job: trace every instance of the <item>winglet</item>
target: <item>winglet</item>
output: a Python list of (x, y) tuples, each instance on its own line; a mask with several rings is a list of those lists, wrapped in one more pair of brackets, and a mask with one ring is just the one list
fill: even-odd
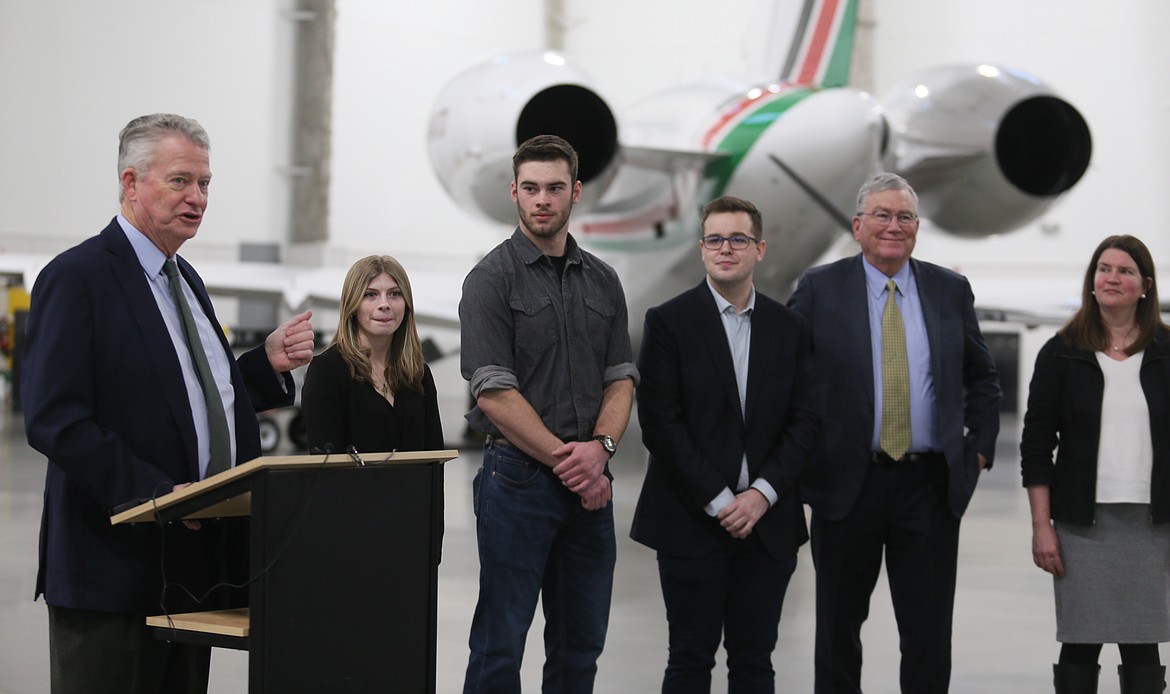
[(786, 16), (791, 12), (790, 3), (776, 2), (773, 27), (778, 27), (796, 21), (793, 33), (788, 45), (788, 53), (779, 72), (780, 81), (788, 84), (839, 87), (847, 84), (850, 72), (859, 0), (802, 0), (798, 17)]

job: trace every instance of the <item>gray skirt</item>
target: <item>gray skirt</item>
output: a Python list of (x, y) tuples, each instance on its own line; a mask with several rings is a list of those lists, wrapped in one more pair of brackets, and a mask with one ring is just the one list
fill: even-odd
[(1065, 576), (1054, 580), (1057, 629), (1057, 641), (1064, 643), (1154, 643), (1170, 641), (1170, 524), (1152, 525), (1147, 504), (1097, 504), (1095, 526), (1081, 526), (1058, 522), (1054, 524), (1060, 543)]

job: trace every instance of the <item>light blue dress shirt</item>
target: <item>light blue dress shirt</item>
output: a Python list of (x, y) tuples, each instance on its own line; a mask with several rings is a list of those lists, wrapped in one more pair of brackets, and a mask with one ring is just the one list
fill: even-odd
[(934, 433), (934, 407), (935, 397), (929, 344), (920, 297), (915, 279), (909, 261), (891, 278), (887, 276), (863, 258), (862, 262), (865, 269), (874, 382), (874, 417), (871, 450), (880, 450), (880, 432), (883, 410), (882, 341), (882, 317), (887, 299), (887, 280), (893, 279), (897, 286), (896, 302), (901, 312), (906, 333), (906, 342), (910, 382), (910, 405), (912, 437), (910, 452), (942, 451)]
[[(200, 479), (205, 477), (209, 459), (209, 431), (206, 403), (195, 366), (186, 341), (180, 315), (163, 268), (166, 257), (160, 249), (119, 213), (117, 220), (134, 250), (143, 269), (175, 349), (182, 371), (196, 432)], [(235, 391), (232, 385), (230, 364), (219, 340), (218, 329), (212, 325), (186, 279), (182, 278), (182, 286), (193, 316), (222, 400), (229, 431), (233, 462), (236, 455), (234, 404)]]

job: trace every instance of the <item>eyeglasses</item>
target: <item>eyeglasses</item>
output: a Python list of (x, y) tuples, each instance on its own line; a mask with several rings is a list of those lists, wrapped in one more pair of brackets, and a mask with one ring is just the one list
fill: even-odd
[(704, 248), (708, 250), (715, 251), (720, 250), (725, 242), (729, 243), (733, 250), (743, 250), (749, 248), (749, 243), (754, 242), (758, 244), (759, 240), (745, 235), (737, 234), (729, 237), (725, 237), (717, 235), (710, 235), (702, 237), (701, 242)]
[(869, 216), (873, 218), (875, 222), (883, 226), (888, 226), (891, 221), (896, 219), (899, 226), (904, 227), (911, 227), (919, 218), (917, 214), (909, 212), (901, 212), (896, 215), (884, 210), (880, 210), (876, 212), (859, 212), (857, 216)]

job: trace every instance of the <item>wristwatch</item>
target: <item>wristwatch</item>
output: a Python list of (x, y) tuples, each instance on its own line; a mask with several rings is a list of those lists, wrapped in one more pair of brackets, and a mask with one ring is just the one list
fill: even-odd
[(600, 435), (593, 436), (591, 440), (598, 441), (600, 442), (602, 446), (611, 458), (616, 453), (616, 443), (610, 436), (602, 434)]

